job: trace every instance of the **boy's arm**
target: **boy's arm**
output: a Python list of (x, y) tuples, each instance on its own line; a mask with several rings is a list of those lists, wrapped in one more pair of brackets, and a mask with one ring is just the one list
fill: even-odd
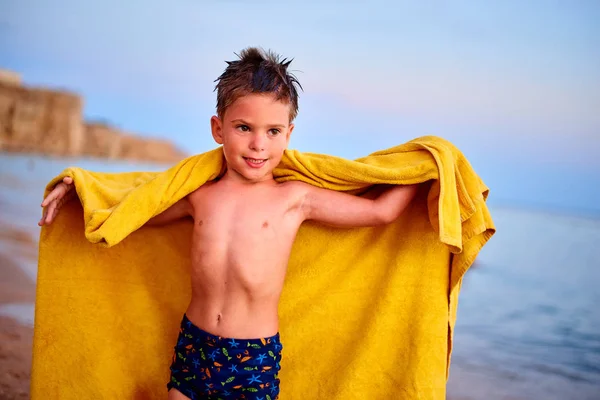
[[(49, 225), (53, 222), (64, 203), (76, 197), (77, 193), (74, 189), (73, 179), (70, 177), (65, 177), (62, 182), (58, 183), (43, 201), (41, 205), (44, 209), (43, 215), (38, 224), (40, 226)], [(192, 207), (187, 197), (184, 197), (165, 211), (149, 220), (146, 225), (161, 225), (169, 223), (182, 218), (188, 217), (192, 215)]]
[(193, 212), (191, 204), (187, 196), (186, 196), (161, 213), (151, 218), (146, 224), (151, 226), (164, 225), (175, 221), (184, 218), (192, 216)]
[(414, 197), (417, 191), (418, 185), (396, 185), (386, 190), (375, 199), (370, 199), (326, 189), (310, 186), (305, 195), (303, 206), (306, 219), (318, 221), (332, 226), (345, 228), (375, 226), (391, 223), (399, 217)]

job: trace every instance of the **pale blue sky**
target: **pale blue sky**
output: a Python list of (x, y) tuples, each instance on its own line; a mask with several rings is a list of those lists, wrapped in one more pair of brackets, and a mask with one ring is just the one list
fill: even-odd
[(445, 137), (461, 148), (492, 190), (492, 201), (591, 211), (600, 215), (600, 23), (600, 1), (365, 1), (210, 1), (108, 0), (98, 1), (0, 0), (0, 66), (20, 71), (28, 83), (70, 88), (85, 95), (87, 117), (105, 119), (124, 129), (150, 135), (167, 136), (189, 152), (202, 152), (216, 147), (209, 134), (209, 118), (214, 112), (214, 81), (234, 54), (248, 45), (259, 45), (296, 59), (292, 65), (305, 90), (300, 97), (300, 113), (291, 148), (354, 158), (427, 134)]

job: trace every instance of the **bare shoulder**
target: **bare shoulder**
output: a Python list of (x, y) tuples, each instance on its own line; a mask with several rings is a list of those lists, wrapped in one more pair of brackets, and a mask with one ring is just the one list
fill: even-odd
[(278, 186), (282, 191), (282, 192), (286, 197), (293, 198), (302, 197), (306, 195), (310, 190), (312, 186), (304, 182), (300, 181), (289, 181), (279, 184)]
[(216, 183), (212, 182), (207, 182), (197, 188), (191, 192), (184, 198), (189, 208), (191, 214), (193, 215), (209, 206), (215, 201), (214, 196), (211, 197), (211, 193), (215, 191), (210, 188)]
[(216, 183), (211, 181), (212, 182), (207, 182), (196, 189), (190, 193), (185, 197), (187, 197), (189, 202), (193, 203), (201, 198), (205, 197), (209, 191), (209, 189)]

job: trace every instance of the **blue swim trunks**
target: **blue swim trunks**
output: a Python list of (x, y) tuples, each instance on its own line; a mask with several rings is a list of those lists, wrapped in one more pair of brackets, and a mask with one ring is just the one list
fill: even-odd
[(279, 374), (282, 348), (279, 334), (267, 338), (249, 339), (236, 339), (219, 337), (204, 331), (195, 325), (184, 315), (181, 324), (180, 332), (173, 356), (170, 381), (167, 385), (168, 390), (175, 388), (193, 400), (205, 399), (218, 400), (242, 399), (249, 400), (276, 400), (279, 394)]

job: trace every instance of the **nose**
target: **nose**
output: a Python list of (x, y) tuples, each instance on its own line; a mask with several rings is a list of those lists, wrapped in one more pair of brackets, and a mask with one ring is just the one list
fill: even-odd
[(250, 149), (254, 151), (263, 151), (265, 148), (267, 138), (263, 134), (259, 133), (254, 133), (249, 144)]

